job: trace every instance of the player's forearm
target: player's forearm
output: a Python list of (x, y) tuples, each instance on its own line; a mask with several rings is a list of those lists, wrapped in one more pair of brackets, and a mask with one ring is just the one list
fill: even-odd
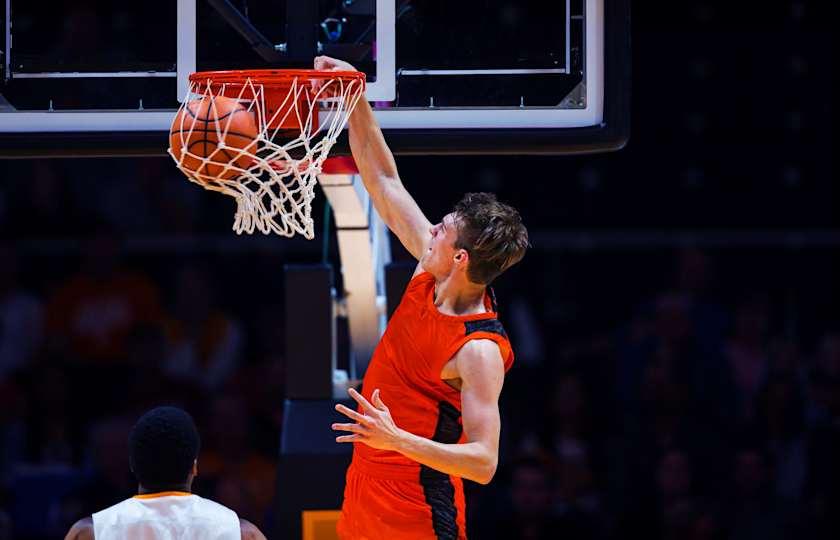
[(376, 121), (369, 103), (362, 98), (349, 119), (349, 138), (352, 154), (366, 188), (371, 195), (381, 192), (389, 182), (399, 182), (396, 164), (393, 156)]
[(483, 484), (489, 483), (495, 474), (497, 463), (497, 454), (481, 442), (472, 442), (461, 444), (449, 444), (441, 443), (403, 431), (400, 441), (396, 450), (405, 456), (424, 465), (443, 473), (468, 479)]

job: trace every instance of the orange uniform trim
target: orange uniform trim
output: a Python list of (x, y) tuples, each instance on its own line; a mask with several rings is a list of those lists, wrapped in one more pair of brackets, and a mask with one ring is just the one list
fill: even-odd
[(189, 492), (175, 491), (165, 491), (161, 492), (135, 495), (133, 498), (140, 499), (150, 499), (168, 496), (189, 496), (193, 494)]

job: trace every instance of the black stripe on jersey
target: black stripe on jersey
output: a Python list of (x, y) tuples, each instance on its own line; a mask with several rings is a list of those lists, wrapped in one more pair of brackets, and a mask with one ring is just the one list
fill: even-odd
[[(448, 475), (421, 464), (420, 477), (420, 482), (423, 488), (425, 498), (431, 509), (434, 532), (438, 540), (458, 540), (458, 528), (456, 520), (457, 512), (455, 504), (455, 490)], [(447, 402), (440, 402), (438, 420), (432, 440), (447, 444), (457, 443), (461, 436), (462, 427), (459, 421), (461, 415), (457, 409)]]
[(490, 319), (483, 319), (465, 322), (466, 335), (476, 332), (486, 332), (495, 333), (503, 337), (508, 338), (501, 322), (495, 318)]

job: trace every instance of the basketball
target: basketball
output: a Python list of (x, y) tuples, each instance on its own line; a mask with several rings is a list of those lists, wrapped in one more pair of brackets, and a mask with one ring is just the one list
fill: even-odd
[(238, 149), (246, 149), (249, 153), (255, 150), (257, 130), (253, 115), (244, 105), (234, 99), (221, 96), (216, 96), (211, 98), (207, 97), (190, 103), (179, 112), (174, 121), (170, 133), (170, 149), (183, 168), (195, 173), (221, 179), (230, 179), (240, 175), (235, 168), (224, 169), (230, 165), (240, 168), (248, 168), (253, 158), (246, 153), (240, 154)]

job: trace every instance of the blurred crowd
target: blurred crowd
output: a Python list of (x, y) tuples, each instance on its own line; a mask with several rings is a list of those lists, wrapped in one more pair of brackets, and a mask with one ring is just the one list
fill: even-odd
[[(751, 266), (731, 250), (655, 247), (642, 251), (560, 255), (535, 248), (497, 287), (502, 316), (518, 356), (502, 395), (503, 430), (499, 473), (491, 486), (468, 485), (469, 529), (472, 538), (527, 540), (566, 538), (769, 539), (837, 532), (840, 440), (840, 336), (830, 299), (815, 297), (814, 290), (830, 294), (829, 272), (777, 273), (790, 253), (771, 250)], [(143, 411), (157, 404), (179, 404), (195, 415), (203, 440), (195, 491), (228, 506), (270, 532), (278, 451), (284, 391), (282, 264), (294, 258), (311, 261), (313, 255), (289, 251), (234, 250), (226, 243), (199, 253), (168, 248), (167, 237), (229, 236), (232, 203), (186, 184), (164, 159), (106, 161), (113, 179), (89, 172), (90, 161), (28, 162), (5, 166), (6, 183), (0, 186), (0, 435), (0, 540), (59, 538), (74, 520), (130, 496), (136, 488), (127, 466), (127, 430)]]
[[(482, 538), (548, 539), (553, 538), (773, 539), (790, 538), (836, 538), (840, 525), (836, 509), (840, 508), (840, 348), (840, 331), (828, 324), (807, 340), (796, 329), (795, 313), (778, 299), (803, 307), (807, 293), (796, 292), (795, 275), (771, 277), (784, 292), (743, 289), (724, 271), (725, 251), (717, 255), (686, 247), (670, 253), (671, 278), (658, 281), (659, 290), (646, 297), (640, 292), (622, 320), (606, 325), (587, 336), (563, 336), (562, 325), (546, 324), (551, 335), (561, 339), (554, 353), (512, 372), (503, 394), (504, 468), (495, 490), (485, 490), (473, 496), (473, 530)], [(619, 273), (622, 288), (643, 287), (647, 279), (632, 273), (632, 266)], [(584, 291), (571, 304), (601, 301)], [(597, 280), (585, 288), (610, 288)], [(604, 315), (617, 309), (603, 305)], [(826, 295), (833, 289), (817, 285)], [(761, 261), (751, 267), (768, 268)]]
[[(238, 255), (227, 261), (220, 255), (186, 255), (154, 247), (132, 252), (126, 241), (129, 233), (145, 230), (145, 238), (186, 236), (201, 215), (188, 208), (192, 193), (167, 193), (149, 187), (156, 181), (165, 189), (154, 160), (139, 160), (136, 171), (112, 172), (128, 180), (102, 185), (100, 169), (88, 179), (71, 163), (66, 171), (61, 162), (14, 164), (0, 191), (0, 351), (0, 539), (60, 538), (73, 521), (134, 494), (137, 487), (127, 465), (127, 432), (140, 414), (152, 406), (169, 403), (183, 406), (196, 418), (203, 439), (196, 492), (224, 503), (254, 523), (266, 526), (274, 493), (283, 399), (283, 314), (277, 288), (282, 282), (282, 262), (269, 255)], [(277, 282), (229, 283), (231, 265), (249, 265), (249, 256), (259, 259)], [(82, 177), (76, 187), (64, 182), (67, 173)], [(253, 268), (248, 276), (259, 279), (262, 271)], [(230, 214), (218, 224), (224, 229)], [(181, 183), (169, 182), (176, 191)]]

